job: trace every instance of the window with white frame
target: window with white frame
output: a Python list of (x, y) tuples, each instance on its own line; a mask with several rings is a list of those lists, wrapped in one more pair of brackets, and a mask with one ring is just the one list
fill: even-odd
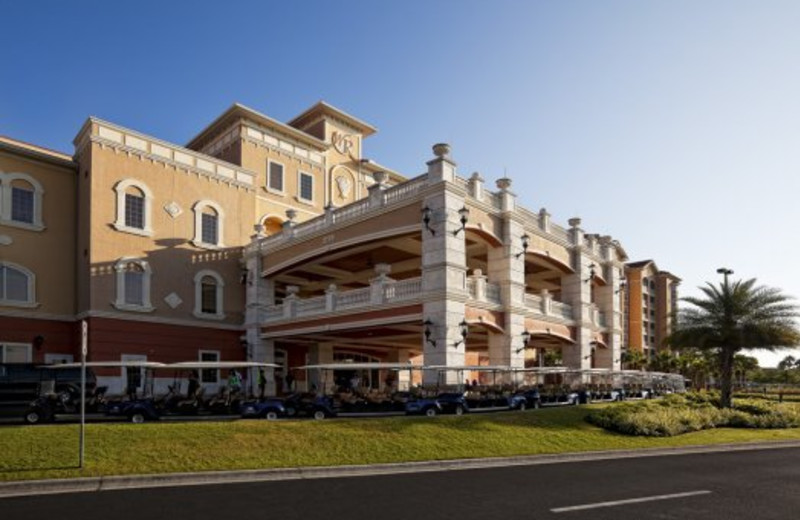
[(37, 231), (44, 230), (42, 219), (42, 198), (44, 191), (41, 184), (33, 177), (24, 173), (0, 173), (0, 224)]
[(22, 343), (0, 343), (0, 362), (5, 363), (28, 363), (32, 361), (32, 350), (31, 345)]
[[(219, 382), (220, 373), (218, 369), (203, 369), (201, 372), (201, 383), (214, 384)], [(219, 351), (215, 351), (201, 350), (199, 353), (199, 361), (204, 362), (220, 362), (220, 355)]]
[(223, 235), (224, 213), (221, 207), (215, 202), (208, 200), (204, 200), (196, 202), (192, 210), (195, 212), (195, 234), (192, 243), (196, 246), (206, 248), (216, 248), (223, 247)]
[(113, 225), (116, 230), (146, 236), (151, 236), (153, 232), (151, 219), (153, 199), (152, 193), (148, 187), (140, 181), (133, 179), (124, 179), (116, 184), (114, 188), (117, 200), (116, 219)]
[(217, 272), (210, 270), (202, 270), (196, 274), (194, 278), (195, 290), (195, 304), (194, 315), (199, 318), (212, 319), (224, 319), (223, 306), (223, 294), (224, 282), (221, 276)]
[(116, 299), (113, 306), (121, 310), (144, 312), (149, 312), (153, 310), (150, 297), (151, 275), (151, 270), (148, 262), (140, 259), (130, 258), (125, 258), (118, 261), (115, 266), (116, 276)]
[(15, 306), (35, 306), (35, 276), (31, 271), (19, 265), (7, 262), (0, 262), (0, 305)]
[(302, 201), (309, 202), (313, 202), (314, 188), (314, 178), (311, 174), (303, 172), (299, 172), (298, 187), (298, 198)]
[(280, 163), (268, 160), (267, 175), (267, 189), (274, 192), (283, 193), (284, 191), (284, 165)]

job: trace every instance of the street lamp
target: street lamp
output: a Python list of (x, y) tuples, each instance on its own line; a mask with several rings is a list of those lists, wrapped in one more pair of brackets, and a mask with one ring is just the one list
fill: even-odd
[(724, 283), (727, 287), (728, 283), (728, 276), (734, 274), (734, 271), (730, 269), (723, 267), (719, 268), (718, 268), (716, 272), (723, 275), (724, 277)]

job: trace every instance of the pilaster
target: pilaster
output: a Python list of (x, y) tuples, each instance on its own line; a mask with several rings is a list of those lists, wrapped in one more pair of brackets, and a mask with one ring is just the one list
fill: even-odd
[[(428, 229), (423, 225), (421, 230), (422, 238), (422, 292), (428, 296), (423, 304), (423, 320), (430, 323), (425, 326), (430, 334), (428, 339), (421, 337), (425, 365), (463, 365), (465, 356), (465, 346), (460, 333), (460, 323), (465, 319), (466, 283), (466, 257), (465, 234), (463, 230), (455, 233), (461, 226), (459, 211), (464, 205), (463, 197), (448, 190), (447, 184), (453, 181), (455, 176), (455, 164), (449, 157), (449, 145), (438, 144), (433, 147), (436, 158), (428, 162), (428, 182), (435, 185), (444, 181), (440, 189), (426, 198), (421, 209), (426, 209), (430, 218)], [(436, 384), (436, 374), (432, 371), (427, 371), (422, 375), (426, 384)], [(448, 373), (446, 377), (456, 383), (456, 373)]]

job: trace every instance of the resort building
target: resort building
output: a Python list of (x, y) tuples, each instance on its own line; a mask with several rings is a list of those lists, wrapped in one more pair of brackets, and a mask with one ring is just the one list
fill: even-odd
[[(624, 317), (623, 300), (631, 312), (651, 294), (660, 298), (663, 279), (644, 268), (626, 267), (627, 255), (617, 240), (586, 232), (576, 217), (563, 228), (543, 209), (531, 211), (520, 206), (509, 179), (499, 179), (491, 188), (479, 173), (461, 177), (449, 146), (439, 143), (417, 172), (402, 175), (365, 157), (362, 141), (377, 131), (374, 127), (321, 101), (285, 124), (236, 103), (182, 147), (96, 118), (89, 118), (76, 134), (72, 156), (7, 138), (0, 138), (0, 362), (79, 360), (82, 320), (87, 320), (89, 360), (141, 360), (172, 362), (191, 360), (250, 360), (274, 362), (284, 367), (345, 360), (411, 362), (433, 365), (482, 365), (537, 366), (549, 352), (569, 367), (619, 369), (625, 329), (632, 349), (656, 344), (664, 331)], [(101, 382), (119, 392), (126, 383), (124, 370), (99, 372)], [(675, 278), (667, 273), (657, 309), (673, 306)], [(284, 390), (285, 369), (267, 374), (269, 393)], [(206, 371), (201, 380), (210, 392), (216, 389), (223, 374)], [(369, 387), (380, 385), (385, 374), (363, 374)], [(321, 383), (298, 376), (298, 388)], [(638, 307), (639, 318), (653, 306)]]
[(625, 327), (623, 343), (632, 351), (642, 352), (648, 360), (659, 352), (668, 349), (665, 340), (672, 330), (673, 316), (677, 313), (678, 289), (681, 279), (666, 271), (660, 271), (653, 260), (626, 263), (625, 270)]

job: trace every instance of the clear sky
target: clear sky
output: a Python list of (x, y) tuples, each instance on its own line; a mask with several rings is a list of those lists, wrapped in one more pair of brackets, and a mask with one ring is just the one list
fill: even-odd
[[(720, 265), (800, 297), (799, 255), (800, 181), (800, 2), (715, 0), (585, 1), (238, 1), (136, 2), (0, 0), (0, 134), (67, 151), (86, 116), (94, 115), (172, 142), (184, 143), (236, 100), (285, 122), (321, 98), (379, 127), (379, 133), (365, 141), (366, 156), (411, 176), (422, 172), (434, 142), (450, 142), (462, 176), (477, 170), (491, 183), (506, 171), (522, 204), (535, 210), (544, 205), (562, 225), (572, 216), (582, 216), (585, 230), (619, 238), (632, 260), (654, 258), (658, 266), (683, 278), (682, 294), (689, 295), (706, 280), (716, 281)], [(760, 357), (762, 364), (772, 364), (785, 354)]]

